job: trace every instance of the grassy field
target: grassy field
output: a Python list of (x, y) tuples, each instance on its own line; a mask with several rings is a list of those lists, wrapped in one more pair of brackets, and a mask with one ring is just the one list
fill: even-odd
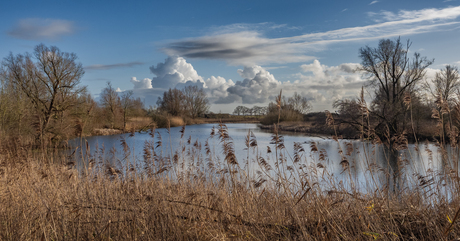
[[(144, 154), (141, 162), (134, 162), (128, 143), (122, 139), (124, 158), (118, 159), (108, 151), (99, 155), (85, 155), (80, 159), (74, 154), (69, 156), (56, 153), (45, 156), (29, 149), (4, 149), (0, 158), (0, 240), (376, 240), (454, 240), (460, 236), (459, 223), (460, 209), (458, 167), (445, 166), (445, 173), (428, 173), (423, 176), (410, 174), (416, 187), (401, 186), (398, 190), (392, 190), (387, 186), (380, 186), (370, 178), (365, 192), (335, 181), (325, 170), (324, 154), (312, 142), (309, 146), (314, 155), (307, 156), (302, 145), (296, 145), (293, 151), (284, 148), (283, 140), (277, 133), (273, 134), (271, 151), (258, 146), (256, 137), (248, 133), (245, 150), (236, 150), (224, 124), (213, 130), (205, 143), (190, 143), (184, 138), (175, 149), (163, 154), (156, 151), (162, 144), (155, 136), (154, 129), (150, 133), (153, 139), (145, 142)], [(346, 173), (352, 168), (347, 165), (347, 151), (343, 150), (341, 160), (331, 160), (330, 165), (340, 165)], [(369, 164), (367, 172), (376, 178), (381, 174), (391, 175), (390, 171)], [(78, 160), (88, 164), (81, 172), (73, 167)], [(247, 152), (247, 160), (236, 160), (235, 152)], [(250, 170), (249, 162), (258, 163), (258, 170)], [(373, 160), (359, 160), (365, 163), (374, 163)], [(398, 165), (402, 165), (403, 160), (398, 160)], [(202, 148), (206, 154), (200, 155)]]

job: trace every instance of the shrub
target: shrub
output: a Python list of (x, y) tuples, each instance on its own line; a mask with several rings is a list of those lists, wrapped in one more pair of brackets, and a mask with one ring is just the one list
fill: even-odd
[(170, 117), (169, 119), (170, 123), (170, 127), (182, 126), (186, 124), (185, 123), (182, 117)]
[(157, 124), (155, 125), (159, 128), (167, 128), (168, 126), (172, 127), (181, 126), (185, 125), (184, 119), (181, 117), (175, 116), (171, 116), (163, 112), (159, 112), (161, 113), (157, 113), (151, 114), (152, 120)]
[(157, 127), (160, 128), (162, 128), (167, 127), (168, 123), (168, 118), (166, 114), (160, 113), (153, 113), (155, 114), (151, 114), (151, 115), (153, 122), (155, 122)]
[(278, 116), (280, 117), (279, 120), (280, 122), (287, 121), (302, 121), (304, 116), (296, 111), (292, 110), (287, 109), (289, 110), (281, 110), (280, 115), (278, 115), (278, 112), (272, 112), (268, 113), (265, 117), (260, 120), (261, 124), (266, 125), (271, 125), (275, 123), (278, 123)]

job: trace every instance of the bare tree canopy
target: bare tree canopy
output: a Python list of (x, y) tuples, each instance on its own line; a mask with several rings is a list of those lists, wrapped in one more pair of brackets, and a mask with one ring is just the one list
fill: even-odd
[(129, 113), (133, 107), (134, 103), (134, 101), (132, 97), (133, 95), (133, 91), (127, 91), (122, 94), (120, 102), (123, 116), (123, 130), (126, 131), (126, 128), (127, 118), (129, 114)]
[(157, 104), (159, 110), (167, 113), (174, 116), (178, 116), (185, 115), (194, 118), (198, 117), (206, 113), (210, 108), (206, 93), (203, 89), (196, 86), (188, 86), (181, 90), (176, 88), (167, 90), (163, 94), (163, 98), (159, 97)]
[(55, 46), (48, 47), (42, 44), (35, 47), (33, 54), (19, 54), (15, 56), (12, 53), (4, 59), (3, 63), (6, 73), (7, 79), (10, 81), (26, 95), (33, 105), (37, 112), (39, 121), (39, 125), (40, 141), (43, 142), (43, 136), (47, 131), (50, 120), (55, 114), (66, 110), (76, 104), (76, 100), (79, 94), (85, 91), (84, 87), (79, 86), (80, 80), (84, 73), (82, 64), (76, 62), (77, 58), (76, 54), (72, 53), (62, 52)]
[(432, 96), (436, 100), (441, 100), (448, 103), (452, 103), (455, 93), (460, 90), (460, 77), (458, 69), (455, 67), (450, 65), (446, 65), (440, 72), (437, 72), (435, 78), (430, 81), (424, 82), (424, 87)]
[(288, 98), (288, 104), (293, 110), (298, 112), (301, 114), (307, 114), (311, 109), (312, 108), (311, 105), (306, 97), (303, 97), (296, 92), (295, 92), (293, 96)]
[(367, 46), (360, 49), (361, 66), (360, 70), (367, 76), (370, 81), (370, 87), (374, 89), (374, 98), (371, 109), (374, 115), (380, 119), (379, 127), (388, 126), (391, 134), (400, 132), (400, 124), (401, 118), (405, 112), (404, 101), (405, 96), (415, 94), (416, 85), (425, 77), (427, 67), (431, 65), (434, 60), (429, 60), (425, 57), (421, 57), (419, 53), (415, 53), (412, 59), (408, 55), (411, 44), (410, 40), (404, 45), (399, 38), (395, 40), (385, 39), (380, 40), (377, 48)]
[(168, 113), (174, 116), (179, 116), (183, 114), (185, 109), (184, 104), (184, 95), (182, 91), (178, 89), (174, 88), (164, 92), (163, 97), (163, 98), (159, 97), (157, 104), (159, 109)]
[(208, 111), (210, 107), (209, 104), (205, 90), (196, 86), (188, 86), (183, 89), (183, 92), (185, 100), (185, 107), (186, 111), (190, 117), (195, 118), (202, 115)]
[(253, 109), (254, 115), (259, 115), (257, 116), (265, 115), (266, 111), (267, 108), (265, 107), (255, 106), (251, 109)]
[(117, 111), (121, 105), (119, 96), (115, 89), (112, 86), (111, 82), (107, 82), (107, 86), (102, 91), (100, 97), (103, 108), (108, 112), (109, 116), (109, 120), (112, 128), (114, 127), (114, 124), (117, 113)]
[(234, 110), (233, 114), (237, 114), (238, 116), (245, 113), (245, 108), (247, 107), (243, 106), (237, 106)]

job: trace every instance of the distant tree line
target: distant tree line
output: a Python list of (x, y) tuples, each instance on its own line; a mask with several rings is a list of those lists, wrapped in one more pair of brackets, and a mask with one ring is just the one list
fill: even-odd
[(233, 113), (234, 115), (253, 116), (266, 116), (260, 120), (262, 124), (272, 124), (278, 122), (278, 116), (280, 119), (280, 121), (303, 121), (303, 115), (309, 112), (312, 108), (310, 103), (307, 98), (302, 96), (296, 92), (295, 92), (293, 96), (287, 98), (284, 96), (280, 96), (280, 104), (278, 109), (278, 103), (272, 102), (266, 107), (254, 106), (251, 108), (243, 106), (238, 106), (234, 109)]
[(238, 115), (238, 116), (242, 115), (246, 115), (253, 116), (251, 115), (260, 116), (265, 115), (267, 112), (267, 107), (254, 106), (251, 108), (244, 106), (238, 106), (234, 109), (233, 113), (234, 115)]

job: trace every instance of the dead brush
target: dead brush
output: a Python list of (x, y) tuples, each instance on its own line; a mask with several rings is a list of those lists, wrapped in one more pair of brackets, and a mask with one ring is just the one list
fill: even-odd
[[(321, 142), (295, 143), (292, 156), (280, 136), (270, 139), (275, 142), (259, 153), (257, 140), (254, 133), (249, 132), (246, 141), (246, 157), (248, 161), (253, 159), (257, 165), (250, 167), (255, 176), (243, 175), (238, 163), (235, 147), (226, 125), (221, 124), (204, 143), (204, 148), (190, 137), (168, 155), (160, 151), (163, 147), (161, 135), (152, 130), (151, 140), (144, 141), (143, 158), (143, 168), (137, 168), (136, 160), (130, 159), (130, 172), (126, 172), (128, 160), (122, 158), (134, 158), (123, 151), (121, 160), (117, 158), (115, 149), (108, 152), (99, 151), (81, 158), (97, 160), (87, 175), (78, 174), (75, 170), (59, 164), (40, 164), (48, 161), (37, 159), (5, 164), (1, 155), (0, 193), (0, 240), (186, 240), (191, 239), (210, 240), (214, 239), (301, 240), (369, 240), (373, 239), (394, 240), (452, 240), (460, 236), (459, 213), (458, 176), (455, 167), (445, 168), (446, 172), (427, 172), (412, 176), (408, 174), (407, 156), (401, 156), (395, 168), (399, 169), (400, 187), (396, 196), (374, 182), (368, 181), (366, 188), (358, 191), (359, 183), (355, 183), (356, 189), (328, 172), (332, 168), (343, 169), (339, 163), (344, 159), (334, 160), (336, 156), (345, 157), (349, 164), (347, 171), (353, 176), (359, 159), (364, 157), (355, 153), (355, 143), (343, 142), (336, 138), (344, 148), (336, 153), (327, 153)], [(362, 161), (367, 177), (386, 180), (393, 178), (388, 168), (376, 160), (378, 156), (367, 150), (367, 161)], [(404, 152), (410, 144), (401, 135), (395, 142)], [(219, 152), (214, 151), (214, 134), (219, 147)], [(436, 156), (431, 152), (431, 162), (435, 162)], [(276, 162), (280, 163), (279, 168), (272, 166)], [(181, 131), (181, 140), (186, 135)], [(376, 148), (369, 142), (369, 148)]]

